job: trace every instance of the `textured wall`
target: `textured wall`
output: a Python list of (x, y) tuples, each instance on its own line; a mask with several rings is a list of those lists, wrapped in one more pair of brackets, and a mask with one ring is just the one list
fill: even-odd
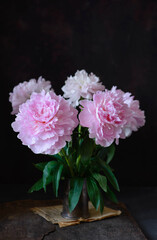
[(50, 1), (46, 0), (22, 1), (6, 1), (1, 2), (2, 32), (0, 42), (2, 55), (1, 60), (2, 71), (1, 72), (1, 80), (3, 84), (2, 95), (3, 93), (2, 112), (1, 117), (3, 122), (2, 129), (2, 138), (4, 145), (1, 145), (0, 181), (11, 183), (33, 183), (39, 176), (38, 172), (32, 167), (32, 162), (36, 162), (43, 159), (43, 156), (34, 154), (18, 140), (10, 125), (14, 118), (10, 116), (11, 108), (8, 98), (8, 94), (16, 84), (41, 75), (47, 79), (52, 81), (52, 85), (57, 93), (61, 93), (61, 87), (68, 76), (75, 73), (77, 69), (86, 69), (87, 72), (92, 72), (99, 76), (107, 88), (111, 88), (112, 85), (116, 85), (125, 91), (129, 91), (139, 99), (141, 104), (141, 108), (146, 111), (146, 126), (142, 128), (136, 133), (126, 140), (121, 140), (112, 165), (121, 184), (126, 185), (151, 185), (156, 184), (156, 174), (157, 164), (155, 150), (157, 143), (156, 137), (157, 129), (156, 71), (157, 57), (157, 2), (152, 0), (147, 1), (139, 0), (129, 0), (122, 1), (116, 0), (78, 1), (66, 0)]

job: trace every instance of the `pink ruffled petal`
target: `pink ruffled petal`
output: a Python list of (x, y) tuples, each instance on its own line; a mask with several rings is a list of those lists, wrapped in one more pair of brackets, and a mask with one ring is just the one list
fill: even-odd
[(93, 101), (85, 100), (81, 101), (81, 105), (83, 106), (81, 113), (79, 115), (80, 124), (84, 127), (89, 128), (89, 137), (95, 139), (96, 144), (99, 144), (105, 147), (110, 146), (116, 139), (116, 143), (118, 143), (120, 138), (125, 138), (131, 135), (132, 131), (137, 131), (139, 127), (142, 127), (145, 123), (145, 119), (144, 112), (140, 110), (139, 105), (139, 101), (135, 100), (130, 93), (124, 93), (123, 91), (119, 90), (114, 86), (111, 90), (105, 90), (104, 92), (100, 92), (95, 93), (93, 97)]
[(11, 124), (15, 132), (19, 132), (18, 136), (21, 140), (23, 144), (28, 146), (34, 153), (43, 153), (56, 154), (66, 145), (66, 141), (71, 141), (71, 135), (74, 129), (78, 124), (77, 114), (77, 110), (72, 107), (62, 96), (58, 96), (53, 92), (46, 93), (44, 90), (40, 93), (33, 93), (30, 98), (30, 99), (20, 106), (20, 110), (16, 117), (15, 122)]

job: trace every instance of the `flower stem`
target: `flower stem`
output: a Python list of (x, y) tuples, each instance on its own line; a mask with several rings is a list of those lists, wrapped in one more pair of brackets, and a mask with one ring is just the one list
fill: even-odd
[(61, 151), (66, 161), (71, 173), (72, 177), (74, 176), (74, 173), (69, 161), (69, 160), (63, 147)]
[[(78, 128), (78, 134), (79, 142), (79, 146), (80, 148), (81, 140), (81, 133), (82, 135), (81, 129), (81, 125), (79, 125)], [(76, 160), (77, 171), (78, 170), (79, 172), (79, 168), (81, 157), (80, 153)]]
[(79, 125), (78, 128), (78, 132), (81, 133), (81, 125)]
[(76, 165), (78, 170), (79, 170), (79, 166), (81, 158), (81, 155), (79, 155), (76, 160)]

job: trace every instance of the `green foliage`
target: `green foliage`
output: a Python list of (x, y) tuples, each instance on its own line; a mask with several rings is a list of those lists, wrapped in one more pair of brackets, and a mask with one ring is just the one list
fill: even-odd
[(91, 158), (93, 151), (94, 147), (94, 143), (95, 144), (93, 140), (87, 137), (82, 141), (80, 148), (80, 152), (81, 158), (82, 163), (86, 166), (89, 162), (89, 161)]
[(107, 178), (104, 176), (98, 173), (93, 173), (92, 175), (97, 181), (104, 192), (107, 192)]
[[(28, 191), (28, 193), (32, 193), (32, 192), (41, 190), (43, 187), (43, 178), (39, 179)], [(46, 185), (50, 184), (52, 181), (52, 176), (49, 176), (46, 181)]]
[(115, 176), (112, 171), (112, 170), (108, 164), (104, 161), (103, 162), (100, 158), (99, 160), (99, 163), (102, 168), (103, 171), (107, 178), (115, 189), (118, 191), (120, 191), (118, 182)]
[(97, 210), (100, 204), (100, 191), (98, 186), (96, 182), (92, 177), (88, 177), (87, 180), (87, 189), (89, 197), (93, 205), (96, 209)]
[(95, 144), (94, 140), (89, 138), (89, 134), (87, 129), (79, 126), (73, 133), (71, 142), (68, 142), (64, 148), (56, 155), (50, 155), (51, 159), (49, 162), (41, 162), (33, 165), (38, 169), (43, 172), (42, 178), (35, 183), (29, 190), (29, 192), (37, 191), (43, 188), (46, 192), (46, 187), (48, 184), (52, 184), (55, 195), (58, 197), (58, 191), (61, 178), (62, 179), (70, 179), (69, 206), (70, 213), (75, 208), (79, 200), (81, 193), (83, 184), (85, 178), (87, 182), (87, 189), (89, 198), (92, 203), (96, 209), (100, 208), (100, 212), (103, 212), (104, 204), (104, 200), (103, 193), (112, 201), (117, 203), (118, 201), (111, 187), (120, 192), (118, 182), (113, 172), (113, 169), (109, 165), (114, 156), (115, 152), (115, 145), (113, 144), (106, 148)]
[(60, 181), (63, 168), (63, 165), (58, 163), (58, 165), (56, 167), (54, 173), (53, 171), (52, 180), (54, 192), (56, 196), (57, 197), (58, 197), (58, 193), (59, 183)]
[(84, 181), (84, 179), (83, 178), (75, 177), (73, 178), (71, 178), (70, 181), (70, 185), (69, 200), (69, 211), (72, 212), (76, 206), (79, 200), (81, 193)]
[(100, 190), (100, 212), (102, 215), (104, 208), (104, 198)]
[(106, 161), (107, 164), (109, 164), (113, 158), (115, 153), (115, 146), (116, 145), (112, 144), (110, 146), (105, 148), (100, 146), (100, 144), (97, 148), (97, 157), (101, 159)]
[(107, 150), (107, 156), (106, 163), (109, 164), (113, 158), (115, 153), (115, 145), (113, 144), (107, 148), (108, 152)]
[(46, 192), (46, 185), (48, 184), (46, 184), (49, 177), (51, 176), (52, 178), (52, 173), (53, 173), (58, 164), (56, 161), (52, 161), (48, 162), (45, 166), (43, 170), (43, 187)]
[(41, 162), (33, 165), (35, 166), (35, 167), (41, 171), (43, 171), (45, 167), (48, 162)]
[(116, 203), (118, 203), (118, 201), (115, 194), (114, 193), (109, 187), (108, 185), (107, 190), (106, 196), (113, 202)]
[(32, 193), (32, 192), (41, 190), (43, 187), (43, 179), (42, 178), (36, 182), (28, 191), (28, 193)]

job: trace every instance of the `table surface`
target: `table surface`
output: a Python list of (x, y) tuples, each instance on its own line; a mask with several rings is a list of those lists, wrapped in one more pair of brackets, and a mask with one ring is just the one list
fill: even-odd
[[(119, 200), (126, 205), (128, 210), (131, 214), (137, 223), (148, 240), (157, 240), (157, 205), (156, 207), (157, 199), (157, 187), (121, 187), (121, 191), (118, 195)], [(0, 200), (1, 204), (4, 204), (6, 202), (11, 202), (16, 200), (31, 199), (39, 199), (43, 200), (50, 199), (54, 197), (52, 193), (50, 188), (46, 194), (42, 191), (31, 194), (27, 194), (28, 186), (20, 185), (0, 185), (0, 193), (1, 191)], [(94, 239), (110, 239), (105, 237), (106, 235), (100, 238), (102, 234), (104, 234), (102, 230), (101, 230), (103, 226), (107, 226), (105, 231), (109, 231), (108, 234), (112, 231), (117, 229), (111, 229), (114, 222), (114, 217), (112, 220), (108, 220), (105, 225), (102, 226), (103, 222), (99, 222), (88, 225), (81, 224), (77, 228), (71, 227), (70, 233), (65, 231), (70, 231), (65, 229), (63, 230), (59, 230), (60, 236), (59, 238), (57, 236), (57, 231), (53, 233), (53, 239), (66, 239), (64, 233), (68, 234), (67, 239), (73, 238), (77, 235), (78, 237), (75, 239), (84, 239), (81, 237), (86, 236), (86, 240), (87, 239), (91, 239), (91, 236), (95, 227), (97, 227), (96, 233), (98, 234), (94, 236)], [(124, 215), (123, 218), (119, 219), (119, 227), (123, 224), (120, 221), (127, 222), (127, 220)], [(124, 240), (129, 239), (133, 239), (131, 235), (130, 234), (128, 238), (125, 236)], [(47, 235), (46, 240), (51, 239), (51, 237)], [(112, 239), (119, 239), (117, 234), (117, 237)], [(133, 228), (131, 224), (130, 229)], [(81, 233), (85, 235), (81, 236)], [(144, 239), (143, 237), (138, 239)], [(127, 223), (127, 228), (129, 225)], [(87, 238), (88, 234), (89, 238)]]

